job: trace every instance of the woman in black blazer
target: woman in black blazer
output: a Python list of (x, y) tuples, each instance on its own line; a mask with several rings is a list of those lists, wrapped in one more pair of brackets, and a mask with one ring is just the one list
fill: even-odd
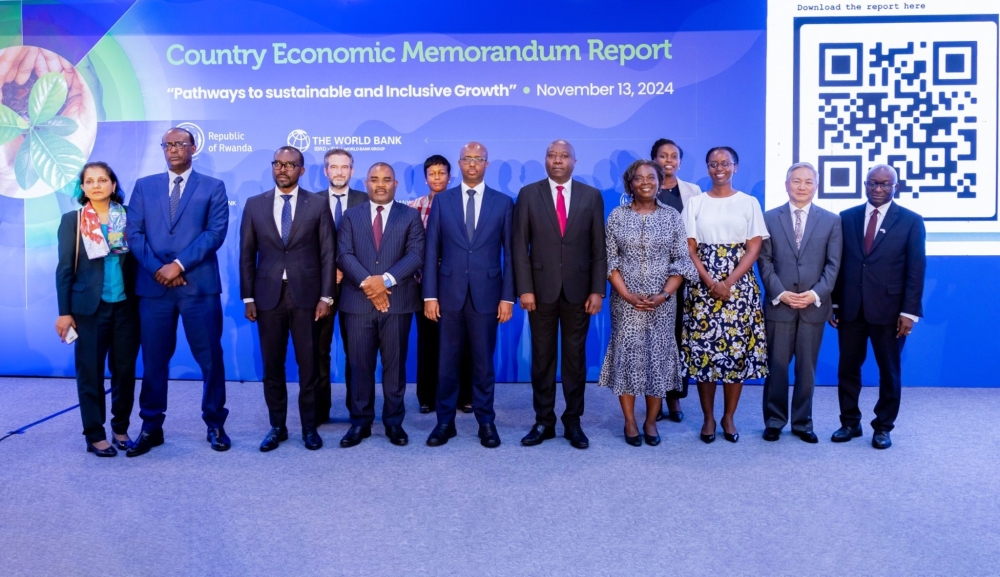
[[(124, 237), (125, 211), (115, 172), (105, 162), (93, 162), (85, 165), (79, 176), (81, 190), (78, 197), (82, 209), (63, 214), (58, 231), (59, 258), (56, 275), (59, 316), (56, 323), (57, 334), (65, 341), (72, 329), (79, 335), (75, 347), (75, 362), (80, 409), (88, 451), (100, 457), (114, 457), (118, 449), (127, 450), (131, 442), (127, 432), (134, 401), (136, 360), (139, 348), (139, 321), (134, 290), (137, 261), (129, 251)], [(104, 375), (106, 359), (110, 365), (111, 379), (113, 444), (108, 442), (104, 425), (106, 418)]]

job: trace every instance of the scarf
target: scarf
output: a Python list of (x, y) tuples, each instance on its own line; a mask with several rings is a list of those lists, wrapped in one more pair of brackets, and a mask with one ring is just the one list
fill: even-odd
[(126, 214), (122, 205), (112, 201), (109, 206), (107, 239), (103, 233), (98, 214), (89, 201), (82, 209), (80, 230), (85, 250), (89, 259), (103, 258), (110, 254), (123, 254), (129, 251), (124, 234), (126, 222)]

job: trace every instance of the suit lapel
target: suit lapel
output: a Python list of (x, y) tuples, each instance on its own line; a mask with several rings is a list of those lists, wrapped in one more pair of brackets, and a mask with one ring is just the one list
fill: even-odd
[(804, 250), (810, 237), (817, 226), (818, 221), (824, 217), (820, 209), (814, 203), (811, 208), (805, 224), (799, 250), (800, 254)]
[(488, 188), (484, 188), (484, 195), (480, 209), (480, 213), (478, 218), (470, 248), (485, 234), (482, 231), (490, 221), (491, 216), (495, 209), (496, 201), (496, 195), (501, 194)]
[(561, 234), (559, 227), (555, 206), (555, 202), (552, 196), (551, 189), (547, 180), (541, 181), (543, 182), (538, 183), (537, 192), (540, 196), (540, 200), (545, 212), (548, 216), (554, 229)]
[(855, 231), (852, 236), (857, 246), (859, 254), (865, 256), (864, 245), (865, 217), (865, 209), (866, 205), (861, 205), (851, 219), (854, 221)]
[(894, 202), (890, 204), (879, 228), (876, 232), (871, 249), (871, 253), (874, 253), (885, 236), (898, 219), (898, 214), (899, 210), (897, 204)]
[(458, 193), (456, 196), (456, 202), (451, 203), (451, 209), (453, 210), (454, 220), (457, 224), (462, 237), (471, 249), (472, 242), (468, 237), (465, 221), (466, 207), (468, 196), (463, 190), (461, 183), (458, 188)]
[(298, 193), (297, 204), (293, 216), (292, 224), (289, 236), (289, 245), (301, 228), (300, 223), (308, 210), (310, 199), (308, 194), (300, 188)]
[(778, 216), (779, 219), (786, 238), (793, 252), (798, 252), (795, 242), (793, 225), (790, 220), (791, 219), (790, 206), (786, 204), (779, 209)]
[[(403, 217), (400, 216), (401, 210), (399, 205), (393, 205), (388, 216), (383, 224), (383, 230), (382, 241), (378, 249), (379, 253), (382, 245), (384, 247), (390, 236), (398, 225), (399, 219)], [(374, 231), (371, 236), (374, 243)]]
[(165, 189), (167, 193), (157, 193), (156, 197), (157, 201), (161, 208), (163, 213), (163, 221), (167, 223), (169, 228), (171, 228), (172, 224), (169, 207), (169, 197), (172, 186), (172, 182), (171, 175), (173, 174), (168, 171), (163, 177), (161, 191)]
[[(198, 174), (192, 171), (189, 176), (188, 182), (184, 183), (184, 187), (175, 216), (171, 224), (171, 230), (180, 219), (186, 207), (190, 201), (191, 197), (195, 195), (197, 191), (198, 181)], [(169, 214), (169, 199), (168, 201), (168, 216)]]
[[(574, 182), (571, 186), (571, 193), (573, 197), (570, 203), (565, 232), (567, 236), (570, 228), (574, 222), (577, 214), (581, 212), (580, 204), (582, 204), (580, 201), (582, 197), (578, 192), (581, 188)], [(555, 213), (555, 207), (553, 204), (553, 213)]]

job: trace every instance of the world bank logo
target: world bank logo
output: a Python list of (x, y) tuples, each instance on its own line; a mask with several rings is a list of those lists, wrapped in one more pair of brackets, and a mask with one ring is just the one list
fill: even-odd
[(204, 134), (201, 128), (196, 124), (188, 122), (177, 124), (177, 128), (181, 128), (189, 132), (193, 135), (196, 148), (192, 158), (197, 157), (202, 151), (205, 140)]
[(295, 148), (302, 152), (308, 151), (310, 144), (310, 140), (307, 132), (301, 129), (294, 129), (288, 136), (287, 141), (287, 145)]

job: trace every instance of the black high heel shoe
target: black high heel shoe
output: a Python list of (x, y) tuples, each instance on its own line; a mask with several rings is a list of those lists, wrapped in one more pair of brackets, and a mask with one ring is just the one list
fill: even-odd
[(702, 434), (700, 434), (700, 438), (704, 443), (709, 444), (715, 441), (716, 437), (714, 433), (710, 435)]
[(625, 437), (625, 442), (634, 447), (639, 447), (643, 444), (642, 436), (638, 435), (631, 437), (627, 435), (627, 427), (623, 430)]
[(653, 436), (647, 434), (643, 431), (643, 437), (646, 444), (651, 446), (655, 446), (659, 445), (661, 441), (661, 437), (658, 435)]
[(732, 443), (737, 443), (739, 439), (739, 434), (738, 432), (733, 434), (726, 433), (724, 432), (724, 439)]
[(95, 447), (88, 441), (86, 444), (87, 450), (88, 453), (92, 453), (99, 457), (115, 457), (118, 452), (114, 445), (110, 445), (107, 449), (98, 449)]
[[(110, 443), (119, 450), (126, 451), (132, 446), (132, 440), (129, 438), (123, 441), (118, 439), (113, 434)], [(125, 436), (128, 437), (127, 433)]]

